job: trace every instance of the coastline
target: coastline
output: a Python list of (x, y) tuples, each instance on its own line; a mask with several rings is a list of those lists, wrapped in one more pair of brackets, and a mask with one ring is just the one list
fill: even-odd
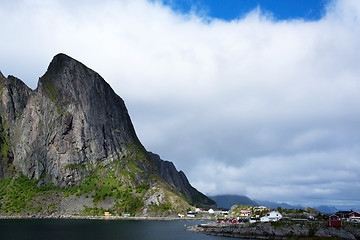
[(36, 215), (22, 216), (19, 215), (15, 216), (8, 216), (0, 215), (0, 220), (13, 219), (68, 219), (89, 220), (148, 220), (152, 221), (156, 220), (167, 221), (188, 220), (197, 221), (209, 221), (209, 219), (197, 218), (192, 218), (160, 217), (132, 217), (110, 216), (87, 216), (65, 215), (60, 215), (52, 216), (54, 215), (46, 216), (40, 216)]
[(322, 222), (313, 222), (307, 225), (305, 224), (295, 222), (279, 226), (269, 223), (243, 224), (221, 223), (215, 223), (199, 224), (194, 226), (188, 227), (188, 231), (206, 234), (208, 235), (228, 237), (239, 238), (262, 239), (278, 239), (311, 238), (324, 238), (349, 239), (353, 240), (360, 239), (360, 229), (349, 226), (341, 228), (328, 227)]

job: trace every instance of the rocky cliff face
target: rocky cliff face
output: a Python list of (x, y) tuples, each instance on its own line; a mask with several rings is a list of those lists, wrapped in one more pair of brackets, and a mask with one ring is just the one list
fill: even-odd
[(162, 186), (178, 196), (186, 196), (188, 202), (200, 205), (210, 205), (215, 203), (191, 187), (183, 172), (177, 172), (172, 163), (165, 162), (146, 151), (141, 144), (136, 135), (123, 100), (116, 94), (101, 76), (81, 63), (63, 54), (58, 54), (51, 62), (46, 73), (41, 77), (35, 90), (31, 90), (20, 80), (11, 76), (5, 78), (0, 72), (0, 145), (1, 149), (0, 174), (0, 180), (7, 178), (15, 173), (21, 172), (30, 179), (36, 179), (38, 186), (53, 184), (58, 187), (68, 188), (82, 184), (95, 174), (103, 180), (111, 173), (119, 186), (126, 185), (133, 187), (148, 185), (153, 186)]
[[(79, 182), (88, 169), (86, 167), (80, 168), (68, 167), (79, 165), (95, 165), (101, 162), (119, 160), (130, 154), (129, 147), (135, 147), (134, 151), (143, 151), (137, 138), (123, 101), (97, 73), (89, 69), (79, 62), (63, 54), (59, 54), (53, 59), (45, 75), (40, 78), (37, 89), (32, 91), (16, 78), (3, 79), (5, 83), (1, 106), (4, 118), (9, 127), (10, 135), (10, 140), (13, 144), (14, 167), (30, 178), (43, 179), (46, 184), (53, 183), (58, 186), (64, 187), (73, 185)], [(141, 169), (151, 172), (151, 166), (146, 161), (137, 163)]]
[(209, 206), (213, 207), (217, 205), (215, 202), (191, 186), (185, 174), (181, 171), (177, 171), (173, 163), (171, 162), (162, 160), (159, 155), (149, 152), (150, 158), (154, 161), (158, 175), (159, 175), (167, 182), (183, 195), (192, 205), (203, 206)]

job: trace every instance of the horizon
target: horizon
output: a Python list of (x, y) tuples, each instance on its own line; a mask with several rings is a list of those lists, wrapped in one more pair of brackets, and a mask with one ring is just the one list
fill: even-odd
[[(227, 196), (234, 197), (244, 197), (248, 198), (253, 201), (258, 205), (260, 206), (263, 205), (267, 205), (265, 204), (261, 204), (257, 201), (266, 202), (270, 204), (279, 204), (279, 207), (284, 208), (286, 207), (281, 207), (281, 205), (286, 205), (290, 206), (285, 208), (287, 209), (302, 209), (308, 207), (316, 209), (325, 208), (330, 208), (328, 209), (335, 208), (337, 212), (338, 211), (360, 211), (360, 209), (358, 206), (351, 208), (338, 208), (335, 206), (331, 206), (323, 204), (324, 205), (305, 205), (295, 204), (295, 205), (287, 203), (288, 202), (276, 201), (277, 202), (260, 199), (252, 199), (245, 195), (227, 194), (220, 194), (222, 195), (206, 196), (212, 199), (214, 198), (212, 197), (229, 197)], [(244, 205), (242, 204), (234, 204), (237, 205)], [(217, 206), (217, 208), (223, 208), (218, 206)], [(324, 212), (322, 213), (326, 213), (328, 212)]]
[(314, 206), (326, 205), (342, 209), (360, 209), (360, 139), (359, 134), (360, 104), (360, 69), (357, 65), (360, 61), (360, 2), (355, 0), (334, 0), (274, 1), (250, 0), (236, 1), (174, 0), (70, 1), (17, 0), (2, 2), (0, 9), (0, 26), (2, 30), (0, 68), (3, 75), (15, 75), (33, 89), (37, 88), (37, 79), (44, 74), (53, 56), (62, 52), (78, 60), (100, 74), (125, 102), (138, 137), (145, 148), (174, 163), (177, 169), (184, 172), (193, 186), (206, 195), (236, 194), (276, 202), (285, 202), (291, 205)]

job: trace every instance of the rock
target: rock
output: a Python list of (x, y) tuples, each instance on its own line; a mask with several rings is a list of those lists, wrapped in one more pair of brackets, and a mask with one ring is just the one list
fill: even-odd
[(360, 239), (360, 230), (359, 228), (345, 227), (345, 230), (353, 235), (355, 238)]
[(353, 232), (358, 232), (358, 229), (350, 227), (338, 229), (330, 227), (320, 227), (324, 224), (321, 222), (317, 222), (310, 225), (304, 225), (300, 226), (295, 223), (290, 223), (286, 226), (277, 227), (273, 227), (270, 223), (259, 223), (254, 225), (248, 224), (243, 224), (219, 223), (221, 224), (214, 223), (202, 224), (191, 227), (190, 228), (191, 231), (199, 232), (211, 235), (233, 237), (243, 238), (262, 239), (282, 239), (305, 238), (310, 238), (314, 237), (314, 236), (310, 234), (310, 229), (314, 227), (318, 227), (319, 228), (315, 234), (315, 238), (316, 237), (325, 238), (337, 237), (343, 239), (358, 239), (353, 234)]
[(185, 195), (192, 205), (195, 205), (201, 207), (215, 207), (216, 203), (212, 200), (201, 193), (191, 186), (185, 174), (181, 171), (177, 171), (173, 163), (171, 162), (162, 160), (159, 155), (149, 152), (150, 158), (154, 161), (157, 171), (158, 175), (159, 175), (179, 192)]
[(350, 239), (352, 240), (357, 238), (349, 232), (344, 229), (336, 229), (332, 227), (331, 227), (327, 230), (329, 230), (329, 234), (330, 236), (334, 236), (342, 239)]

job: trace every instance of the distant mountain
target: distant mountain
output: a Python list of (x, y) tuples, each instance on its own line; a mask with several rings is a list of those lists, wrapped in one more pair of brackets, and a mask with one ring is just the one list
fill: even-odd
[(334, 213), (338, 212), (338, 209), (334, 207), (331, 207), (322, 205), (322, 206), (315, 207), (313, 208), (323, 213), (331, 214)]
[(259, 204), (246, 196), (242, 195), (243, 196), (237, 195), (218, 195), (209, 197), (217, 203), (217, 207), (222, 208), (230, 209), (233, 205), (247, 205), (258, 206)]
[[(230, 209), (233, 205), (243, 205), (260, 206), (264, 206), (270, 209), (275, 209), (279, 207), (283, 209), (304, 209), (304, 207), (300, 205), (291, 205), (283, 202), (281, 203), (277, 202), (273, 202), (264, 200), (252, 199), (244, 195), (218, 195), (214, 196), (210, 196), (209, 199), (210, 198), (216, 202), (217, 206), (217, 207), (222, 208)], [(336, 213), (336, 212), (340, 210), (333, 206), (327, 206), (323, 205), (316, 207), (311, 207), (323, 213), (328, 214)]]
[(296, 206), (285, 203), (281, 203), (268, 201), (257, 200), (253, 200), (255, 201), (259, 204), (263, 206), (265, 206), (271, 209), (274, 209), (280, 207), (283, 209), (302, 209), (305, 208), (299, 205)]
[(218, 195), (214, 196), (209, 197), (217, 203), (217, 207), (230, 209), (233, 205), (243, 205), (260, 206), (264, 206), (273, 209), (280, 207), (284, 209), (303, 209), (303, 207), (299, 205), (298, 206), (294, 206), (286, 203), (280, 203), (268, 201), (258, 200), (254, 200), (244, 195)]

